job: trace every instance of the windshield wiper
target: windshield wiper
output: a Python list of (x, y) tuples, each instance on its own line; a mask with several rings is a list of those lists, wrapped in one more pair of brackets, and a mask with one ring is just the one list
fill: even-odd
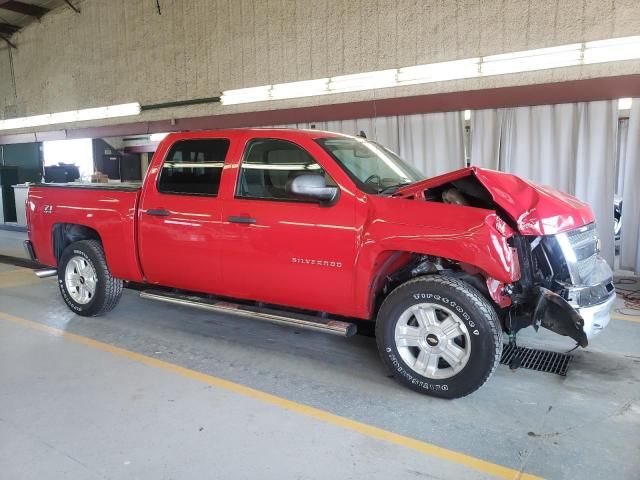
[(378, 193), (384, 195), (388, 194), (392, 194), (402, 187), (403, 187), (411, 184), (415, 182), (403, 182), (396, 184), (385, 188), (378, 191)]

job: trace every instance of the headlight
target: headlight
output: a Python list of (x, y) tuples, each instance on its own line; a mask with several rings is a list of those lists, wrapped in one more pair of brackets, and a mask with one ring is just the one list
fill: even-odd
[(567, 232), (556, 235), (556, 238), (566, 262), (573, 285), (587, 285), (592, 283), (594, 273), (599, 269), (598, 266), (600, 246), (600, 240), (594, 223)]

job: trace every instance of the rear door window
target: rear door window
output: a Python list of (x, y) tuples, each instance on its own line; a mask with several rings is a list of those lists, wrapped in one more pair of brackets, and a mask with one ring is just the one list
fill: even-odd
[(172, 146), (163, 164), (158, 183), (158, 191), (164, 193), (190, 195), (205, 195), (214, 196), (218, 194), (223, 167), (230, 143), (228, 139), (217, 138), (213, 139), (185, 140), (177, 142)]

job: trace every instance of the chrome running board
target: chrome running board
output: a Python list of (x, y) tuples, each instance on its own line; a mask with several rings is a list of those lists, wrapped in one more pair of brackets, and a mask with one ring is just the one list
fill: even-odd
[(140, 291), (140, 297), (178, 305), (187, 306), (212, 311), (237, 315), (268, 321), (274, 323), (317, 331), (347, 337), (354, 335), (358, 327), (354, 324), (346, 322), (268, 308), (249, 305), (242, 305), (198, 296), (151, 290)]
[(57, 270), (55, 269), (45, 269), (43, 270), (39, 270), (35, 271), (35, 275), (39, 278), (46, 278), (57, 275)]

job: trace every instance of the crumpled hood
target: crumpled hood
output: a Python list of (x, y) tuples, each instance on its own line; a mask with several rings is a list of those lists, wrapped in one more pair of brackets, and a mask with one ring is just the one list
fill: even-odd
[(415, 183), (396, 191), (396, 196), (407, 197), (440, 185), (474, 175), (480, 183), (487, 189), (493, 200), (516, 224), (520, 233), (524, 235), (550, 235), (573, 229), (594, 222), (594, 217), (589, 205), (572, 196), (550, 187), (542, 186), (525, 180), (515, 175), (476, 167), (468, 167)]

